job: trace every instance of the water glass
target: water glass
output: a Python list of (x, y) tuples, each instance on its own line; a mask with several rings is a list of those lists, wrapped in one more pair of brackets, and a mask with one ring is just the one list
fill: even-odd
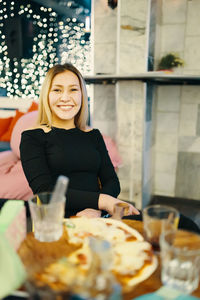
[(179, 220), (179, 211), (174, 208), (170, 206), (164, 205), (152, 205), (145, 207), (143, 210), (143, 218), (144, 236), (146, 240), (152, 244), (154, 251), (159, 251), (160, 249), (159, 241), (160, 235), (164, 230), (172, 230), (177, 229)]
[(179, 231), (169, 231), (163, 232), (160, 237), (161, 255), (161, 261), (162, 265), (161, 272), (161, 279), (163, 284), (168, 286), (179, 290), (183, 293), (190, 293), (194, 291), (198, 286), (199, 282), (200, 266), (200, 235), (195, 234), (186, 232), (177, 230)]
[(34, 196), (28, 201), (30, 209), (34, 230), (34, 237), (38, 240), (42, 242), (50, 242), (58, 240), (62, 236), (63, 230), (63, 221), (65, 209), (65, 203), (66, 199), (63, 195), (62, 199), (57, 202), (50, 203), (50, 201), (52, 194), (50, 191), (45, 193), (40, 193)]

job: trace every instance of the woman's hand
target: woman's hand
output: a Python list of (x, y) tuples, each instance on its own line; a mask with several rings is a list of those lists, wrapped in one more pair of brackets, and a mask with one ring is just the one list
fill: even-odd
[(92, 218), (96, 218), (101, 217), (101, 211), (99, 210), (88, 208), (86, 209), (85, 209), (77, 213), (76, 216), (83, 217)]
[(126, 210), (126, 215), (139, 215), (140, 213), (133, 205), (124, 201), (118, 199), (106, 194), (100, 194), (99, 199), (99, 209), (107, 211), (110, 215), (113, 215), (114, 211), (114, 208), (115, 204), (120, 203), (124, 203), (128, 206)]

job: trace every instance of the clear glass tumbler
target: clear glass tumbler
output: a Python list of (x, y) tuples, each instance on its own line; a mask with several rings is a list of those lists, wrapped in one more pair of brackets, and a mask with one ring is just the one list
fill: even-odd
[(154, 251), (159, 251), (160, 249), (159, 241), (160, 235), (163, 231), (169, 230), (173, 230), (173, 231), (177, 229), (179, 221), (179, 214), (178, 210), (170, 206), (164, 205), (152, 205), (145, 207), (143, 210), (143, 217), (144, 235), (146, 240), (152, 244)]
[(65, 201), (66, 199), (63, 195), (63, 198), (57, 202), (50, 203), (52, 192), (47, 192), (45, 193), (40, 193), (34, 196), (28, 201), (30, 209), (33, 226), (34, 235), (36, 239), (42, 242), (50, 242), (58, 240), (62, 236), (63, 230), (63, 221), (65, 209)]
[(168, 231), (162, 233), (160, 238), (161, 256), (161, 261), (162, 265), (161, 272), (161, 279), (163, 284), (179, 290), (183, 293), (190, 293), (194, 291), (198, 286), (199, 282), (200, 266), (200, 235), (177, 230), (176, 232)]

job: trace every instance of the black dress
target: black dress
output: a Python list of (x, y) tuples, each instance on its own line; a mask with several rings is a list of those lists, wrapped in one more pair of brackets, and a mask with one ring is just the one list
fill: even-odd
[(97, 128), (87, 132), (82, 131), (77, 128), (67, 130), (53, 127), (52, 130), (46, 133), (41, 129), (36, 129), (24, 131), (21, 138), (20, 149), (21, 161), (25, 175), (34, 194), (46, 191), (52, 191), (53, 188), (59, 175), (66, 175), (69, 179), (69, 184), (66, 196), (66, 216), (73, 215), (86, 208), (91, 208), (98, 209), (98, 202), (99, 194), (102, 193), (117, 197), (120, 192), (120, 186), (119, 181), (109, 156), (102, 136)]

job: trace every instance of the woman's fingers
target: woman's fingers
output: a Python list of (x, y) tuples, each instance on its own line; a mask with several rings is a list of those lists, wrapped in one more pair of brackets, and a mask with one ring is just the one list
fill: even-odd
[(139, 215), (140, 213), (133, 205), (125, 201), (120, 200), (119, 199), (117, 203), (118, 203), (119, 206), (121, 204), (124, 208), (124, 214), (127, 215)]
[(132, 208), (132, 214), (139, 215), (140, 213), (133, 205)]

